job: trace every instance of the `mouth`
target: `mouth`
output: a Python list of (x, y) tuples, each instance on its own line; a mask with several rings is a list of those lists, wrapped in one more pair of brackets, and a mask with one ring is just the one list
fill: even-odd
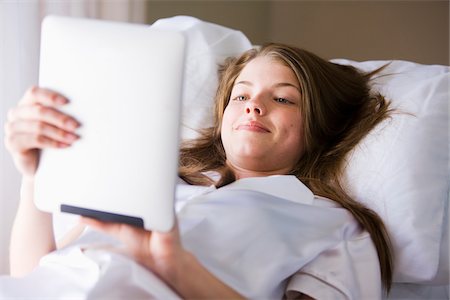
[(255, 132), (266, 133), (270, 133), (270, 130), (260, 123), (255, 121), (250, 121), (243, 124), (238, 125), (236, 128), (236, 130), (242, 130)]

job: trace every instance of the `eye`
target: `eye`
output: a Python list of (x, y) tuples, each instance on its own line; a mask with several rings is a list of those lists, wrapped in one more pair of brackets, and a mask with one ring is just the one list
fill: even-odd
[(247, 100), (247, 97), (242, 95), (239, 95), (235, 97), (231, 100), (238, 101), (243, 101)]
[(286, 104), (293, 104), (293, 102), (292, 102), (287, 99), (283, 98), (279, 97), (281, 98), (275, 98), (274, 100), (279, 103)]

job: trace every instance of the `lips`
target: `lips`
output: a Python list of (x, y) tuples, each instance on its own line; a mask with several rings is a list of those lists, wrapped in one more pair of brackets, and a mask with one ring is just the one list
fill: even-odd
[(270, 133), (270, 130), (266, 127), (260, 123), (256, 121), (249, 121), (247, 122), (246, 122), (237, 126), (236, 129), (237, 130), (243, 130), (257, 132), (266, 133)]

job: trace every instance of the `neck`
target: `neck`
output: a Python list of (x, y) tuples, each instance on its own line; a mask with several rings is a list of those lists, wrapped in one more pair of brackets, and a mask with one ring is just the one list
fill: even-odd
[(247, 168), (237, 165), (234, 164), (229, 161), (227, 161), (227, 165), (230, 167), (234, 174), (236, 178), (236, 180), (245, 178), (254, 177), (264, 177), (274, 175), (285, 175), (289, 173), (290, 169), (288, 168), (275, 169), (265, 170), (264, 169), (258, 170)]

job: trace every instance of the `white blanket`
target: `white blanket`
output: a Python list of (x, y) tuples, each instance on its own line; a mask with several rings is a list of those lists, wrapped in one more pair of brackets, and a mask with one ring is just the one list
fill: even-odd
[[(380, 298), (379, 272), (376, 254), (368, 234), (360, 228), (348, 212), (328, 200), (315, 197), (302, 183), (292, 176), (273, 176), (269, 177), (243, 179), (220, 189), (178, 185), (177, 214), (184, 247), (195, 255), (207, 269), (246, 297), (258, 299), (281, 299), (286, 289), (307, 291), (314, 297), (329, 296), (354, 299)], [(97, 299), (102, 298), (147, 298), (172, 299), (178, 296), (155, 276), (128, 258), (97, 248), (101, 245), (118, 243), (110, 238), (89, 230), (72, 246), (42, 258), (40, 265), (34, 272), (24, 279), (15, 279), (4, 277), (0, 279), (0, 297), (36, 297)], [(81, 251), (89, 245), (88, 250)]]
[[(127, 298), (132, 299), (149, 299), (153, 298), (164, 299), (181, 299), (157, 277), (150, 272), (127, 257), (113, 252), (107, 251), (104, 246), (108, 245), (117, 244), (117, 242), (102, 234), (94, 231), (88, 230), (78, 241), (75, 245), (48, 255), (41, 260), (39, 267), (27, 276), (19, 279), (6, 276), (0, 276), (0, 299), (22, 298), (37, 299), (119, 299)], [(87, 250), (82, 250), (86, 245), (90, 245)]]

